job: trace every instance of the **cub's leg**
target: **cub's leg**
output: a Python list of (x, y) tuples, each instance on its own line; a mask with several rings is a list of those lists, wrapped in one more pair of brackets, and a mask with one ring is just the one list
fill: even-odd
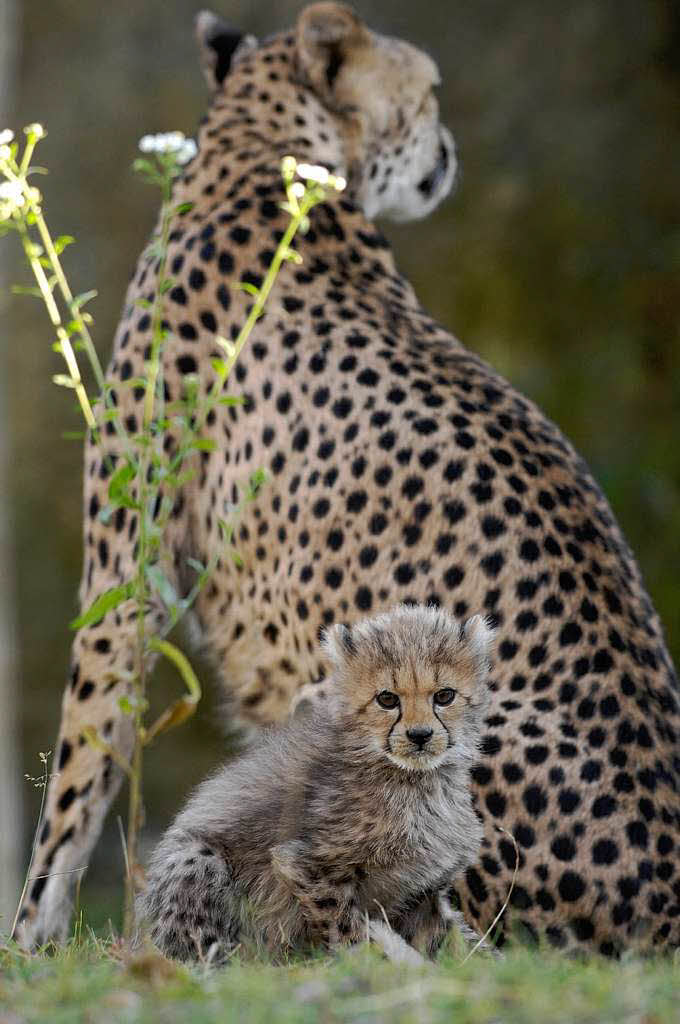
[(211, 963), (223, 962), (239, 940), (239, 900), (234, 888), (230, 868), (222, 855), (206, 841), (196, 838), (178, 827), (169, 831), (154, 853), (148, 871), (146, 889), (137, 902), (140, 917), (149, 929), (153, 942), (166, 956), (180, 960), (207, 960)]
[(274, 872), (286, 885), (292, 898), (299, 905), (300, 911), (307, 923), (310, 934), (331, 947), (359, 942), (366, 937), (365, 923), (355, 900), (355, 886), (351, 880), (334, 878), (327, 868), (314, 863), (313, 856), (305, 844), (298, 841), (288, 841), (272, 848), (271, 859)]
[(362, 914), (356, 902), (356, 890), (352, 880), (334, 878), (329, 872), (314, 866), (312, 859), (303, 843), (293, 841), (275, 846), (272, 851), (272, 863), (275, 873), (287, 883), (292, 898), (296, 900), (308, 923), (311, 933), (332, 948), (357, 944), (369, 940), (379, 946), (387, 958), (394, 962), (415, 965), (423, 963), (423, 957), (385, 921)]
[(385, 920), (371, 919), (368, 925), (368, 931), (370, 940), (380, 947), (387, 959), (395, 963), (404, 964), (411, 966), (418, 966), (425, 963), (423, 956), (389, 925)]
[[(478, 933), (467, 924), (461, 912), (453, 909), (446, 891), (442, 888), (429, 890), (393, 924), (398, 933), (416, 948), (429, 957), (434, 957), (448, 934), (452, 931), (457, 931), (468, 948), (472, 949), (480, 940)], [(501, 954), (486, 941), (482, 941), (479, 946), (480, 950), (497, 957)]]

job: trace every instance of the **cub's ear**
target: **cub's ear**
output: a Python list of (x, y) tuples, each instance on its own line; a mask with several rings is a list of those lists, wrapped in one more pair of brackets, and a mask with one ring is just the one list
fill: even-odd
[(304, 9), (299, 16), (296, 29), (297, 52), (299, 69), (321, 97), (332, 101), (335, 81), (343, 65), (354, 51), (369, 44), (371, 36), (369, 32), (350, 7), (340, 3), (330, 2), (318, 2)]
[(482, 615), (475, 615), (466, 621), (462, 629), (462, 639), (469, 644), (471, 651), (478, 664), (480, 672), (486, 673), (489, 668), (491, 654), (495, 635), (493, 629)]
[(210, 89), (214, 91), (219, 88), (234, 62), (258, 46), (254, 36), (245, 34), (232, 28), (225, 22), (211, 11), (203, 10), (195, 18), (195, 33), (199, 48), (202, 71)]
[(351, 629), (342, 624), (337, 624), (324, 632), (321, 642), (322, 647), (334, 667), (340, 667), (346, 663), (348, 659), (356, 653), (356, 648)]

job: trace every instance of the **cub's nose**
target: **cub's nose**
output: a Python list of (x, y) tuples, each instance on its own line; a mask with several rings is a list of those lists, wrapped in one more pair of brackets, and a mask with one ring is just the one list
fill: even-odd
[(433, 734), (433, 729), (425, 727), (415, 727), (406, 731), (406, 735), (409, 740), (417, 746), (419, 750), (422, 750)]

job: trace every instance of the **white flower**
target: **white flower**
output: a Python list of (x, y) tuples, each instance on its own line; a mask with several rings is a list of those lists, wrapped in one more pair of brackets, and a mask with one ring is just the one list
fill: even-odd
[(197, 152), (197, 147), (194, 140), (186, 137), (182, 132), (174, 131), (173, 132), (145, 135), (140, 139), (139, 148), (143, 153), (167, 153), (174, 154), (178, 164), (184, 165), (194, 158)]
[(296, 173), (302, 178), (308, 181), (313, 181), (323, 186), (328, 186), (338, 191), (343, 191), (346, 186), (346, 181), (343, 177), (331, 175), (327, 168), (323, 166), (304, 163), (299, 163), (296, 168)]
[(0, 145), (5, 145), (11, 142), (14, 138), (14, 132), (9, 129), (5, 129), (0, 132)]
[(24, 198), (22, 190), (22, 185), (20, 181), (5, 181), (0, 184), (0, 201), (10, 202), (17, 206), (21, 206), (24, 202)]
[(19, 181), (3, 181), (0, 185), (0, 221), (8, 220), (17, 209), (25, 204), (25, 200), (22, 189), (22, 183)]
[(297, 172), (300, 177), (309, 180), (315, 181), (322, 185), (327, 185), (329, 178), (329, 171), (324, 166), (301, 163), (297, 165)]
[(182, 165), (183, 165), (191, 161), (196, 155), (198, 151), (196, 141), (191, 138), (187, 138), (177, 153), (177, 162)]

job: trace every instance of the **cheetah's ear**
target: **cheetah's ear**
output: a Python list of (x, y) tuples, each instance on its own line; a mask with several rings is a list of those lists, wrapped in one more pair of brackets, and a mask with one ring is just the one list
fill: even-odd
[(490, 660), (494, 639), (494, 630), (483, 616), (475, 615), (467, 620), (462, 627), (462, 638), (468, 643), (482, 673), (486, 674), (489, 668)]
[(257, 46), (257, 41), (254, 36), (245, 34), (232, 28), (214, 13), (203, 9), (195, 18), (195, 33), (199, 47), (202, 70), (209, 87), (213, 91), (219, 88), (235, 61), (240, 59)]
[(304, 9), (298, 19), (296, 33), (299, 68), (321, 97), (327, 100), (333, 100), (334, 84), (343, 65), (352, 51), (370, 43), (370, 33), (349, 6), (340, 3), (330, 2), (318, 2)]
[(348, 658), (357, 653), (351, 629), (342, 624), (337, 624), (325, 631), (321, 641), (321, 646), (328, 656), (333, 666), (338, 668), (345, 664)]

